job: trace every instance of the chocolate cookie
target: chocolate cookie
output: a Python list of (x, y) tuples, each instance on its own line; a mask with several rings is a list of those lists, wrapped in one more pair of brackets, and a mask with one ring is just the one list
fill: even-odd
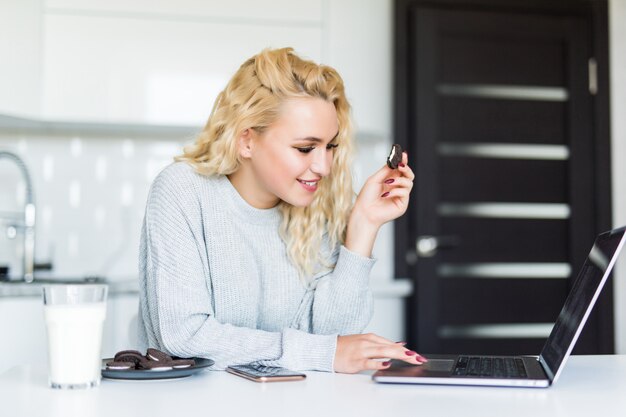
[(113, 360), (106, 363), (107, 369), (116, 370), (127, 370), (131, 369), (151, 371), (168, 371), (174, 369), (181, 369), (195, 366), (195, 361), (192, 359), (174, 359), (168, 354), (153, 348), (148, 348), (145, 356), (135, 350), (126, 350), (118, 352), (115, 356)]
[(387, 158), (387, 165), (392, 169), (397, 169), (398, 165), (402, 160), (402, 151), (403, 153), (401, 146), (397, 144), (394, 144), (391, 149), (389, 156)]
[(153, 348), (148, 348), (147, 350), (146, 357), (150, 360), (160, 362), (168, 362), (172, 361), (173, 358), (169, 355), (163, 352)]
[(110, 361), (106, 363), (106, 366), (108, 370), (124, 370), (135, 369), (135, 364), (136, 363), (132, 362), (114, 361)]
[(195, 361), (192, 359), (176, 359), (168, 363), (169, 366), (170, 364), (173, 368), (178, 369), (187, 368), (195, 365)]
[(137, 369), (143, 370), (156, 371), (168, 371), (173, 369), (174, 368), (170, 365), (162, 362), (149, 360), (146, 360), (137, 365)]
[(138, 365), (141, 361), (146, 361), (146, 358), (139, 352), (135, 350), (125, 350), (117, 353), (114, 357), (114, 361), (119, 362), (133, 362), (134, 366)]

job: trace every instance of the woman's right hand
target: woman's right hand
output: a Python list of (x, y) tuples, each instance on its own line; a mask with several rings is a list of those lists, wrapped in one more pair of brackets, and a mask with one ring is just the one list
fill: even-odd
[[(344, 373), (356, 373), (365, 370), (374, 370), (387, 369), (391, 363), (390, 359), (398, 359), (414, 365), (420, 365), (428, 361), (427, 359), (413, 351), (405, 348), (404, 343), (391, 341), (375, 334), (370, 333), (342, 336), (338, 336), (335, 356), (334, 367), (335, 372)], [(385, 362), (380, 360), (385, 358)]]

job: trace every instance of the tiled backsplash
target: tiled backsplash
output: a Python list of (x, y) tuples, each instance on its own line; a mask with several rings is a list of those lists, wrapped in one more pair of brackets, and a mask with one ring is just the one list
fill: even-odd
[[(15, 152), (25, 161), (31, 173), (37, 210), (36, 239), (36, 262), (53, 262), (55, 275), (72, 277), (87, 275), (110, 276), (136, 276), (139, 235), (147, 194), (151, 182), (158, 172), (171, 161), (173, 156), (181, 152), (183, 141), (95, 137), (45, 137), (31, 136), (21, 137), (5, 134), (0, 136), (0, 148)], [(7, 160), (0, 160), (0, 211), (20, 211), (24, 203), (24, 184), (17, 169)], [(6, 223), (0, 229), (0, 264), (10, 264), (13, 271), (21, 270), (21, 235), (10, 241), (6, 235)]]
[[(37, 213), (36, 236), (36, 259), (37, 263), (52, 262), (54, 277), (79, 277), (89, 275), (103, 276), (113, 279), (126, 279), (136, 277), (139, 239), (147, 195), (151, 182), (161, 169), (172, 162), (174, 156), (181, 153), (184, 145), (194, 138), (157, 139), (121, 137), (18, 135), (0, 132), (0, 149), (15, 152), (26, 162), (32, 177)], [(21, 212), (25, 197), (25, 186), (16, 167), (8, 159), (0, 159), (0, 212)], [(388, 145), (385, 140), (374, 141), (370, 138), (359, 145), (359, 155), (354, 171), (357, 189), (364, 179), (363, 172), (370, 174), (379, 169), (384, 160)], [(386, 280), (392, 277), (392, 226), (387, 224), (380, 233), (375, 249), (375, 255), (379, 260), (373, 272), (373, 278)], [(21, 273), (22, 234), (10, 240), (7, 236), (7, 222), (0, 221), (0, 265), (10, 265), (12, 273)], [(373, 160), (366, 155), (379, 155)]]

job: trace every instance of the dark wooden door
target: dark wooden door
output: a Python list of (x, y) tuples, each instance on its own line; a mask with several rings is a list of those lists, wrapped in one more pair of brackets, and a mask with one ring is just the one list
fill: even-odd
[[(571, 283), (591, 247), (597, 231), (593, 103), (595, 67), (589, 21), (580, 16), (495, 9), (457, 9), (418, 5), (408, 10), (408, 22), (407, 95), (405, 136), (400, 140), (408, 149), (416, 174), (413, 199), (406, 223), (400, 223), (408, 250), (404, 260), (415, 285), (407, 316), (409, 342), (422, 352), (516, 354), (538, 354), (569, 291)], [(612, 321), (611, 309), (604, 309), (604, 317), (591, 319), (577, 348), (578, 353), (612, 350), (612, 334), (602, 334), (598, 321)]]

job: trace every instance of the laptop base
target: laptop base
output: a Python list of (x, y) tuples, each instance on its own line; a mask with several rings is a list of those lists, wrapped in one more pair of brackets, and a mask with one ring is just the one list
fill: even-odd
[(538, 357), (528, 356), (511, 357), (523, 359), (527, 374), (526, 378), (484, 377), (474, 375), (460, 376), (453, 374), (455, 367), (460, 355), (426, 355), (430, 361), (423, 365), (414, 365), (401, 361), (393, 361), (389, 369), (378, 371), (371, 377), (375, 381), (381, 383), (443, 385), (455, 385), (516, 387), (545, 388), (550, 386), (550, 381), (538, 361)]

